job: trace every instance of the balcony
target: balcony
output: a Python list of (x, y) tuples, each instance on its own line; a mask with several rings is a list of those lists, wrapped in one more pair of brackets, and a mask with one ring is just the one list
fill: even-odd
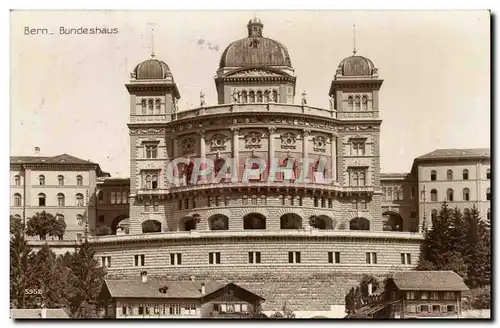
[(191, 185), (185, 185), (173, 186), (168, 189), (139, 189), (136, 194), (142, 196), (168, 195), (180, 193), (209, 190), (214, 189), (246, 189), (250, 188), (255, 189), (281, 189), (312, 190), (321, 192), (352, 193), (374, 193), (374, 186), (341, 186), (336, 183), (329, 184), (311, 183), (295, 183), (275, 181), (271, 182), (263, 181), (252, 181), (250, 182), (242, 182), (214, 183), (210, 182)]

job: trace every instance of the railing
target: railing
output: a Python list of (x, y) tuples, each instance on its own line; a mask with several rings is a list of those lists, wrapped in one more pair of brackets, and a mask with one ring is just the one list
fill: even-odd
[(372, 193), (374, 192), (374, 186), (341, 186), (337, 184), (304, 183), (291, 183), (275, 181), (276, 182), (258, 181), (245, 183), (244, 182), (214, 183), (200, 183), (193, 185), (188, 185), (172, 186), (168, 189), (139, 189), (137, 193), (139, 195), (162, 195), (203, 190), (210, 189), (233, 188), (274, 188), (307, 189), (311, 189), (323, 191), (330, 191), (355, 193), (359, 192)]
[(398, 239), (403, 239), (419, 241), (423, 239), (422, 233), (402, 232), (347, 230), (322, 230), (314, 229), (308, 230), (298, 229), (296, 230), (245, 230), (239, 231), (203, 230), (179, 231), (126, 235), (112, 235), (89, 237), (89, 243), (95, 243), (118, 242), (132, 240), (162, 240), (189, 239), (234, 237), (323, 237), (356, 238), (375, 238)]
[(291, 104), (269, 103), (236, 103), (234, 104), (228, 104), (205, 107), (201, 107), (178, 112), (174, 115), (176, 120), (198, 117), (204, 115), (235, 113), (246, 113), (250, 112), (255, 113), (262, 113), (266, 112), (294, 114), (307, 114), (322, 117), (337, 118), (337, 112), (334, 110), (328, 110), (322, 108)]

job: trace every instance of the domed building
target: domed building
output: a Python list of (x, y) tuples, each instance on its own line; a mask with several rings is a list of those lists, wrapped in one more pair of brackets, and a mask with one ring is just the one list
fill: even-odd
[[(206, 104), (202, 94), (199, 107), (181, 110), (177, 106), (180, 97), (173, 70), (164, 62), (153, 57), (136, 66), (126, 87), (130, 95), (130, 193), (128, 198), (129, 218), (120, 217), (127, 220), (127, 233), (91, 238), (103, 263), (108, 266), (108, 275), (115, 278), (138, 277), (144, 270), (151, 278), (211, 280), (236, 283), (264, 297), (263, 311), (271, 313), (280, 310), (285, 302), (299, 316), (344, 316), (344, 297), (349, 288), (357, 284), (362, 272), (383, 275), (395, 270), (411, 270), (417, 262), (421, 235), (417, 233), (418, 220), (409, 216), (398, 220), (398, 231), (387, 231), (383, 213), (380, 166), (380, 143), (379, 92), (383, 82), (374, 63), (368, 58), (355, 55), (343, 59), (336, 69), (329, 90), (331, 108), (310, 107), (305, 93), (296, 101), (296, 77), (289, 52), (282, 43), (264, 36), (264, 24), (255, 17), (247, 23), (248, 37), (230, 43), (222, 54), (215, 79), (218, 105)], [(94, 221), (90, 230), (97, 229), (100, 223)]]

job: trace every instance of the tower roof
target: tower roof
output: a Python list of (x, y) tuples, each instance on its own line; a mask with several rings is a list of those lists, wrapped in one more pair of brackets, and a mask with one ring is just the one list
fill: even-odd
[(343, 76), (371, 76), (375, 67), (374, 63), (369, 59), (365, 57), (361, 56), (352, 55), (352, 56), (346, 58), (341, 61), (338, 67), (337, 71), (342, 73)]
[(235, 41), (228, 45), (221, 56), (219, 68), (230, 67), (265, 66), (286, 66), (291, 67), (291, 63), (290, 56), (286, 47), (279, 42), (272, 39), (263, 37), (262, 32), (264, 26), (259, 18), (255, 17), (247, 23), (248, 33), (248, 37)]
[(134, 70), (135, 78), (139, 80), (156, 79), (163, 79), (167, 77), (172, 75), (168, 66), (164, 61), (158, 60), (153, 57), (140, 63), (136, 66)]

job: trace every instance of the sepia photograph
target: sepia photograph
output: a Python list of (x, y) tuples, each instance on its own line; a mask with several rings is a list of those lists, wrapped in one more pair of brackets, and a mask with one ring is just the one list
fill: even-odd
[(487, 10), (16, 10), (9, 12), (10, 102), (9, 114), (10, 320), (118, 319), (289, 320), (382, 320), (459, 319), (491, 320), (492, 251), (491, 236), (492, 50), (492, 13)]

